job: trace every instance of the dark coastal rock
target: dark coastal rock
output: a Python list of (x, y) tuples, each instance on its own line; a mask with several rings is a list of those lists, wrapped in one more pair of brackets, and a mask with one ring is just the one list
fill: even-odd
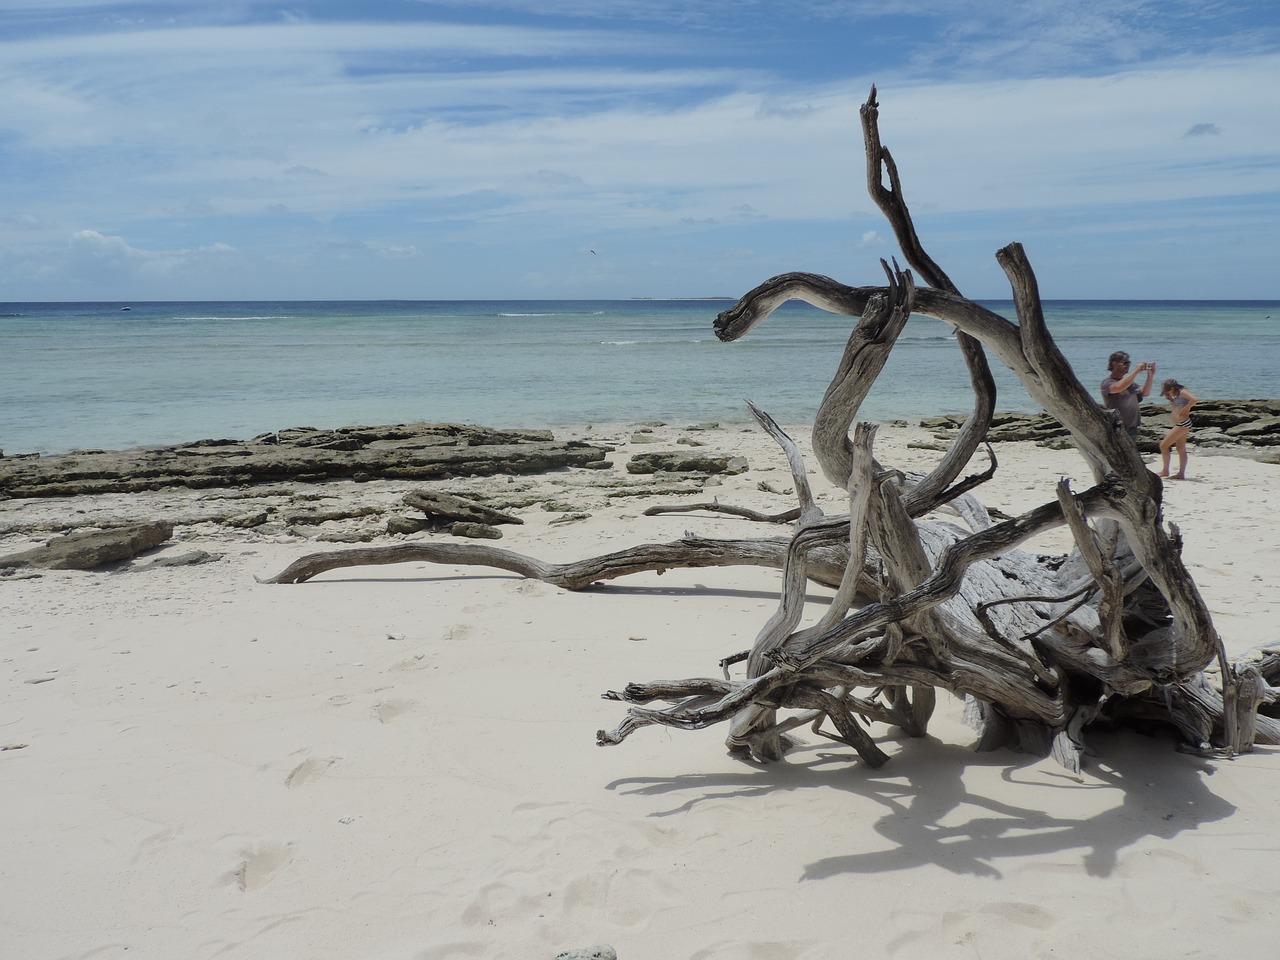
[(486, 524), (491, 526), (502, 524), (523, 524), (523, 519), (491, 508), (472, 500), (439, 491), (422, 490), (406, 493), (402, 499), (405, 504), (422, 511), (429, 521), (436, 523), (457, 522)]
[(151, 561), (146, 567), (174, 567), (193, 566), (217, 561), (222, 559), (223, 554), (213, 553), (202, 550), (197, 550), (174, 556), (159, 557)]
[[(1261, 448), (1280, 448), (1280, 400), (1204, 400), (1197, 404), (1192, 414), (1195, 425), (1191, 439), (1194, 445), (1235, 446), (1252, 456)], [(1056, 449), (1069, 448), (1072, 444), (1068, 432), (1049, 415), (999, 412), (994, 415), (988, 439), (993, 442), (1029, 441)], [(1138, 447), (1144, 453), (1157, 452), (1160, 439), (1168, 432), (1169, 406), (1161, 403), (1142, 403), (1143, 422), (1139, 432)], [(948, 436), (964, 422), (964, 415), (954, 414), (922, 420), (920, 425)]]
[[(1225, 428), (1223, 432), (1228, 436), (1242, 439), (1257, 443), (1268, 443), (1267, 438), (1275, 436), (1280, 438), (1280, 416), (1271, 416), (1248, 422), (1239, 423)], [(1197, 419), (1200, 419), (1200, 411), (1198, 406), (1193, 412)]]
[(634, 454), (626, 465), (627, 472), (635, 474), (648, 474), (660, 472), (699, 472), (711, 474), (741, 474), (749, 468), (745, 457), (734, 455), (667, 451), (650, 453)]
[(30, 550), (0, 558), (0, 567), (30, 567), (65, 570), (87, 570), (128, 559), (155, 547), (169, 539), (173, 532), (172, 524), (165, 522), (153, 522), (119, 527), (107, 530), (76, 532), (52, 539), (42, 546)]
[(488, 524), (476, 522), (456, 522), (450, 526), (450, 532), (453, 536), (474, 539), (501, 539), (503, 535), (501, 530)]
[(314, 538), (320, 542), (343, 543), (366, 543), (372, 541), (379, 534), (375, 529), (366, 528), (353, 530), (328, 530), (318, 533)]
[(614, 499), (633, 497), (668, 496), (698, 494), (703, 492), (705, 487), (711, 485), (711, 478), (696, 476), (691, 480), (672, 478), (677, 475), (655, 475), (655, 482), (638, 484), (616, 484), (602, 485), (601, 490), (606, 498)]
[(388, 517), (386, 524), (386, 532), (390, 535), (406, 535), (420, 532), (429, 529), (432, 525), (430, 521), (425, 518), (417, 517), (407, 517), (399, 515)]
[(368, 506), (352, 506), (348, 507), (338, 507), (322, 510), (312, 509), (292, 510), (284, 512), (283, 520), (289, 524), (317, 526), (328, 521), (337, 521), (360, 518), (374, 515), (379, 512), (376, 507)]
[(604, 463), (606, 448), (578, 441), (557, 442), (548, 430), (502, 430), (462, 425), (421, 423), (328, 430), (297, 428), (259, 436), (247, 441), (205, 440), (169, 447), (120, 451), (81, 451), (50, 457), (12, 457), (0, 459), (0, 496), (19, 497), (66, 496), (88, 493), (133, 492), (180, 486), (204, 488), (347, 479), (438, 479), (499, 474), (528, 474)]
[(259, 526), (267, 522), (268, 514), (266, 510), (259, 510), (227, 517), (222, 521), (225, 526), (242, 529), (248, 529)]

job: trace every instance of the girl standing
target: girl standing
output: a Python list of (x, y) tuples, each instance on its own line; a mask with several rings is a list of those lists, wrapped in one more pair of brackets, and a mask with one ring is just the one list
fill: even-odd
[(1169, 477), (1171, 453), (1176, 446), (1179, 459), (1179, 471), (1172, 479), (1185, 479), (1185, 470), (1188, 457), (1186, 444), (1192, 425), (1190, 414), (1192, 407), (1198, 402), (1196, 396), (1174, 378), (1170, 378), (1163, 381), (1161, 394), (1170, 404), (1170, 430), (1160, 443), (1163, 464), (1159, 476)]

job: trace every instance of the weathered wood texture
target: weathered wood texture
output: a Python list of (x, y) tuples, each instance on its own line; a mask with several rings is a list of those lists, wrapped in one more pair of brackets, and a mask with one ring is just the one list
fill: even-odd
[[(882, 720), (891, 715), (910, 733), (923, 733), (928, 708), (906, 709), (941, 687), (971, 698), (969, 717), (981, 732), (980, 747), (1011, 745), (1050, 753), (1071, 770), (1079, 770), (1086, 726), (1118, 717), (1128, 699), (1140, 698), (1148, 715), (1157, 695), (1169, 705), (1167, 721), (1194, 749), (1211, 750), (1211, 739), (1231, 750), (1249, 749), (1257, 706), (1272, 696), (1264, 680), (1244, 690), (1180, 555), (1181, 539), (1162, 522), (1160, 480), (1147, 470), (1132, 442), (1078, 381), (1044, 322), (1034, 273), (1019, 244), (996, 253), (1012, 287), (1016, 323), (965, 299), (920, 243), (909, 214), (895, 163), (880, 139), (875, 89), (862, 109), (869, 193), (889, 219), (908, 264), (930, 285), (916, 290), (910, 273), (890, 271), (888, 287), (849, 287), (822, 276), (790, 272), (766, 281), (717, 318), (716, 331), (724, 341), (744, 337), (788, 299), (798, 298), (829, 311), (859, 318), (813, 426), (814, 454), (827, 479), (850, 488), (850, 515), (868, 531), (868, 544), (850, 543), (849, 565), (864, 579), (869, 547), (879, 556), (879, 587), (858, 610), (840, 609), (813, 628), (795, 631), (807, 544), (821, 541), (830, 521), (810, 517), (800, 520), (784, 565), (783, 600), (745, 661), (747, 675), (710, 702), (676, 697), (665, 710), (634, 707), (615, 730), (599, 731), (600, 743), (615, 743), (645, 725), (698, 726), (731, 719), (728, 747), (771, 760), (783, 751), (793, 719), (777, 720), (786, 706), (827, 718), (869, 764), (883, 759), (849, 731), (844, 712)], [(953, 326), (974, 387), (975, 407), (933, 473), (908, 483), (889, 470), (854, 468), (859, 456), (848, 434), (907, 314), (930, 315)], [(995, 396), (983, 349), (991, 349), (1065, 430), (1090, 466), (1096, 485), (1076, 495), (1062, 485), (1045, 505), (994, 527), (974, 513), (963, 528), (927, 518), (954, 493), (949, 488), (988, 432)], [(1055, 569), (1015, 548), (1043, 529), (1068, 523), (1078, 548)], [(1216, 661), (1222, 670), (1225, 704), (1172, 694), (1186, 686), (1200, 690), (1201, 671)], [(632, 686), (609, 697), (652, 700), (650, 688)], [(1202, 709), (1198, 724), (1184, 717), (1189, 699)]]

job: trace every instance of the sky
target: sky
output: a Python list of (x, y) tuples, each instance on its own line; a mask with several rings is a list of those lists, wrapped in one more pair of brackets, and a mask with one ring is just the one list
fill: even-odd
[(280, 299), (484, 299), (738, 296), (773, 275), (799, 269), (857, 285), (881, 283), (880, 258), (900, 257), (890, 229), (867, 196), (858, 108), (877, 85), (883, 141), (894, 156), (922, 242), (965, 295), (981, 300), (1011, 295), (994, 253), (1013, 241), (1025, 245), (1045, 299), (1280, 299), (1280, 11), (1273, 0), (744, 0), (370, 0), (270, 3), (247, 0), (0, 0), (0, 301)]

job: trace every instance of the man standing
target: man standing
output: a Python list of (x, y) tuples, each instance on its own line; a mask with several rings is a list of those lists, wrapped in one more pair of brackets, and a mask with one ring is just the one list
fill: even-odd
[[(1116, 410), (1130, 437), (1136, 441), (1141, 418), (1140, 407), (1142, 399), (1150, 395), (1156, 368), (1155, 362), (1140, 362), (1135, 369), (1130, 370), (1131, 362), (1128, 354), (1118, 350), (1109, 357), (1109, 376), (1101, 382), (1102, 403), (1106, 408)], [(1146, 374), (1145, 383), (1140, 389), (1134, 381), (1141, 372)]]

